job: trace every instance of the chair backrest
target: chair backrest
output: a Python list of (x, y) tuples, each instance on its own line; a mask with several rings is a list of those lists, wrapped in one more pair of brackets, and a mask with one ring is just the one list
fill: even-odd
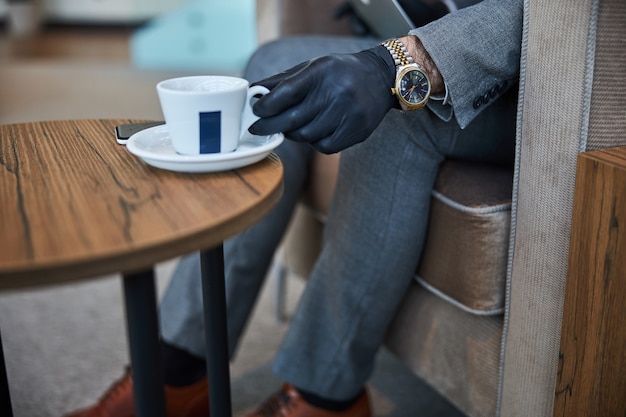
[(580, 151), (626, 145), (626, 60), (623, 55), (626, 32), (626, 4), (621, 0), (582, 0), (574, 2), (567, 0), (526, 0), (521, 73), (516, 164), (510, 256), (507, 290), (499, 414), (506, 417), (527, 416), (539, 417), (552, 415), (559, 358), (559, 346), (568, 257), (577, 155)]

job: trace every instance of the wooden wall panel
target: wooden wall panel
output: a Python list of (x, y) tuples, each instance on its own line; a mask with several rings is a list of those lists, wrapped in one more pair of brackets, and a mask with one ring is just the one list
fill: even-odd
[(626, 147), (584, 153), (579, 156), (574, 206), (569, 268), (563, 322), (554, 414), (560, 417), (599, 417), (626, 416), (626, 166)]

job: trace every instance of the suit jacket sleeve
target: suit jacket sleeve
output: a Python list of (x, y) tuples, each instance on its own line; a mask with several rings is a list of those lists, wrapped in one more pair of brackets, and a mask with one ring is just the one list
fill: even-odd
[(418, 36), (440, 71), (448, 89), (450, 106), (431, 100), (428, 107), (444, 120), (456, 119), (461, 128), (465, 128), (477, 115), (510, 88), (518, 86), (523, 16), (523, 0), (485, 0), (479, 4), (453, 12), (436, 21), (422, 27), (412, 30), (411, 34)]

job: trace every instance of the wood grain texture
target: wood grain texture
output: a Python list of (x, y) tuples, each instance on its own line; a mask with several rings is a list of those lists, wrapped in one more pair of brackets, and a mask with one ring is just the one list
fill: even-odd
[(274, 154), (257, 164), (233, 171), (208, 174), (182, 174), (149, 167), (115, 142), (114, 126), (133, 120), (79, 120), (0, 125), (0, 289), (50, 284), (116, 272), (128, 272), (146, 268), (153, 264), (201, 249), (206, 249), (243, 230), (264, 216), (278, 201), (282, 192), (282, 164)]
[(581, 417), (598, 417), (626, 416), (626, 176), (626, 147), (584, 153), (579, 156), (573, 216), (569, 269), (564, 310), (561, 343), (554, 412), (554, 416)]

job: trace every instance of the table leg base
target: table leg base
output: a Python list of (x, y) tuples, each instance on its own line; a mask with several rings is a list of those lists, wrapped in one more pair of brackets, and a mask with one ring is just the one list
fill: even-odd
[(163, 375), (161, 363), (155, 280), (153, 269), (140, 273), (124, 275), (123, 280), (130, 356), (136, 413), (137, 417), (165, 417), (165, 400), (163, 386)]
[(207, 370), (209, 381), (210, 417), (228, 417), (232, 416), (231, 403), (230, 376), (228, 346), (228, 339), (226, 311), (223, 246), (219, 245), (215, 248), (201, 253), (202, 287), (206, 330), (205, 332), (207, 351)]
[(3, 349), (1, 334), (0, 336), (0, 415), (9, 417), (13, 417), (12, 405), (10, 397), (10, 392), (9, 388)]

